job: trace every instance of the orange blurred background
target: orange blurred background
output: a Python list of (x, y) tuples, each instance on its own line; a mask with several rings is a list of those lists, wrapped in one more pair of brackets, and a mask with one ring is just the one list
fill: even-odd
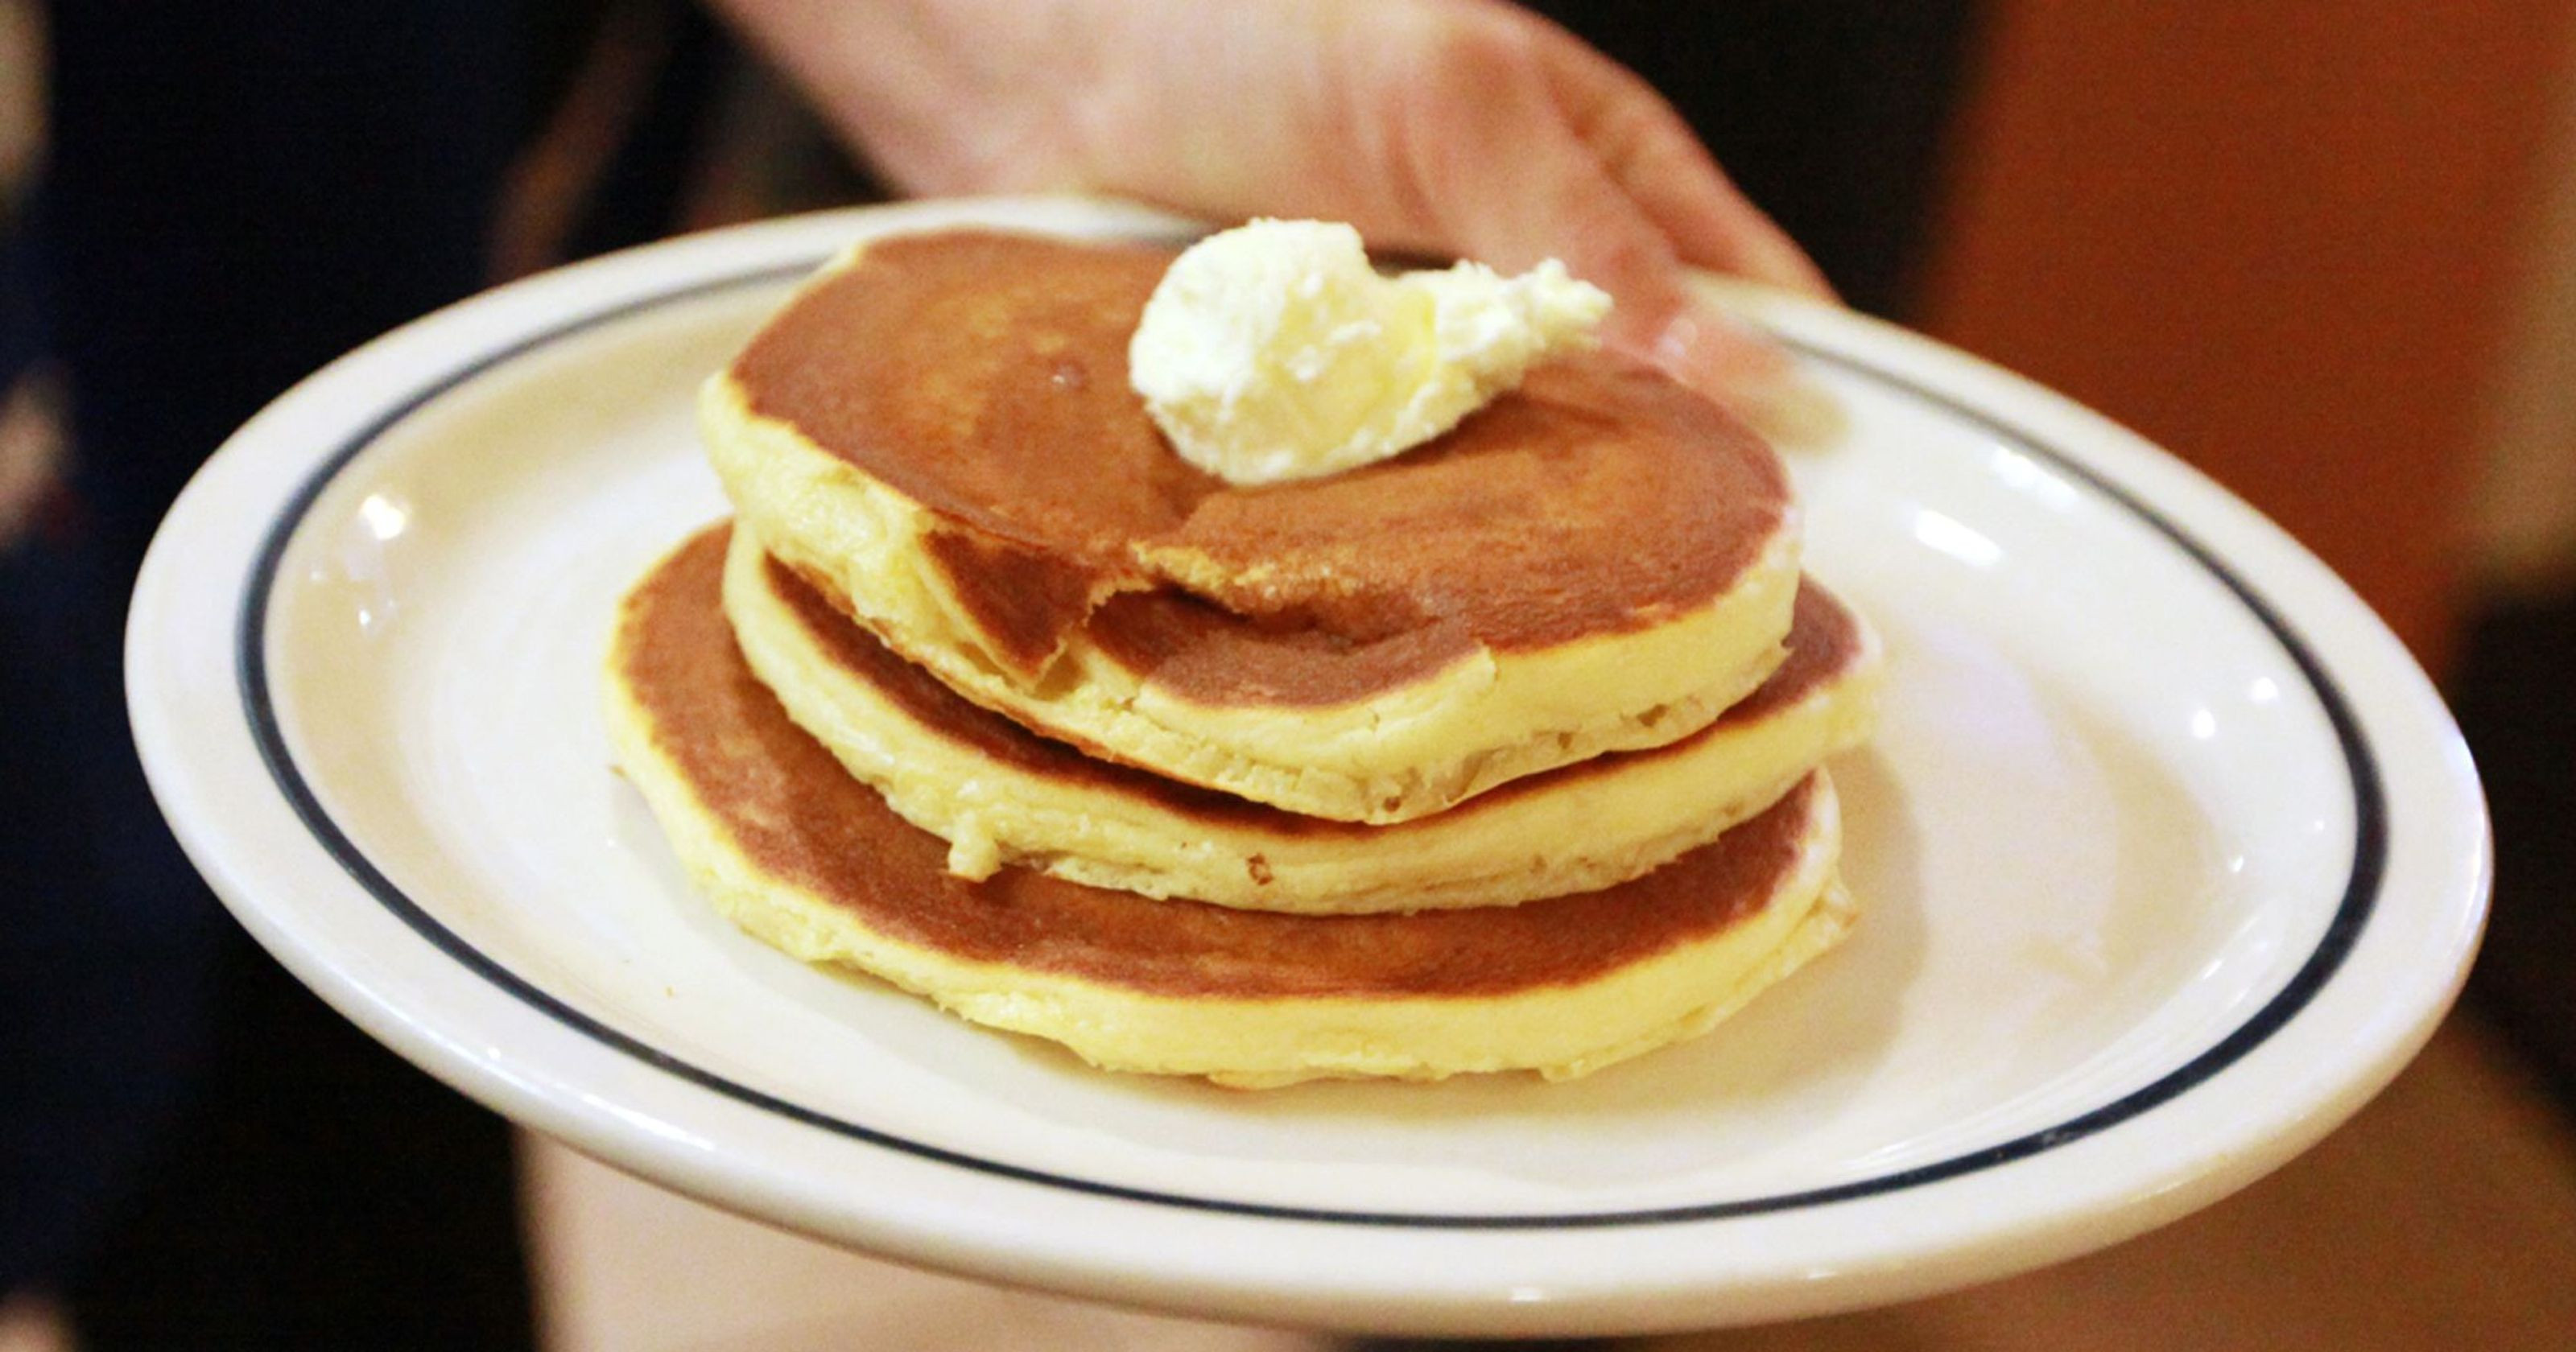
[(2475, 502), (2519, 304), (2534, 269), (2544, 174), (2566, 167), (2558, 127), (2571, 40), (2568, 6), (2555, 0), (2500, 0), (2479, 4), (2084, 5), (2021, 0), (1993, 6), (1978, 83), (1955, 134), (1953, 169), (1919, 321), (1927, 330), (2107, 411), (2219, 478), (2290, 529), (2356, 586), (2431, 667), (2445, 667), (2474, 572)]

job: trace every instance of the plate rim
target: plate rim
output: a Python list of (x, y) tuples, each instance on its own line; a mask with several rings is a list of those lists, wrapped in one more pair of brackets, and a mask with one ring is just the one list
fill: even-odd
[(711, 1092), (855, 1142), (1018, 1181), (1155, 1206), (1271, 1219), (1392, 1228), (1540, 1230), (1685, 1223), (1790, 1210), (1886, 1194), (1992, 1168), (2081, 1139), (2155, 1107), (2240, 1060), (2294, 1018), (2342, 965), (2376, 906), (2386, 862), (2386, 806), (2375, 755), (2339, 684), (2267, 599), (2174, 521), (2043, 439), (1857, 356), (1789, 338), (1791, 349), (1936, 407), (2085, 484), (2173, 545), (2230, 593), (2298, 669), (2333, 731), (2353, 803), (2353, 860), (2331, 920), (2281, 989), (2199, 1054), (2110, 1102), (2006, 1141), (1900, 1170), (1802, 1191), (1623, 1211), (1510, 1213), (1365, 1211), (1279, 1205), (1155, 1190), (1076, 1176), (951, 1149), (794, 1102), (704, 1068), (570, 1005), (446, 926), (381, 870), (320, 801), (287, 743), (267, 679), (268, 609), (281, 566), (311, 510), (343, 472), (412, 414), (499, 365), (633, 315), (725, 291), (793, 281), (827, 261), (820, 256), (702, 279), (577, 315), (431, 375), (331, 449), (266, 525), (239, 611), (235, 658), (243, 711), (272, 784), (351, 880), (431, 946), (522, 1004), (596, 1042)]
[[(389, 910), (418, 936), (512, 998), (597, 1042), (695, 1086), (850, 1140), (943, 1164), (1116, 1201), (1241, 1217), (1413, 1230), (1554, 1231), (1719, 1221), (1889, 1194), (1989, 1169), (2085, 1139), (2182, 1095), (2240, 1061), (2293, 1021), (2340, 970), (2370, 925), (2387, 875), (2389, 812), (2378, 753), (2343, 684), (2273, 600), (2136, 489), (2042, 433), (1907, 375), (1789, 331), (1782, 336), (1812, 357), (1845, 366), (1943, 409), (2071, 476), (2171, 542), (2247, 609), (2307, 681), (2341, 749), (2353, 796), (2355, 841), (2351, 872), (2328, 925), (2290, 979), (2252, 1015), (2178, 1067), (2058, 1127), (1906, 1170), (1804, 1192), (1689, 1206), (1597, 1213), (1478, 1214), (1364, 1213), (1165, 1194), (970, 1156), (831, 1117), (705, 1072), (584, 1014), (482, 954), (400, 891), (329, 816), (293, 761), (266, 691), (266, 607), (275, 576), (299, 525), (333, 480), (384, 433), (445, 392), (528, 351), (638, 312), (725, 289), (793, 279), (821, 258), (810, 250), (789, 263), (777, 261), (785, 245), (762, 248), (755, 243), (734, 252), (771, 261), (714, 275), (706, 262), (662, 269), (691, 280), (629, 294), (481, 351), (423, 378), (296, 474), (294, 491), (259, 531), (257, 549), (233, 626), (240, 707), (268, 778), (305, 829), (370, 901)], [(183, 754), (162, 740), (143, 709), (152, 635), (145, 630), (147, 607), (138, 603), (128, 646), (138, 734), (165, 807), (173, 797), (163, 789), (169, 759)], [(857, 233), (869, 225), (882, 227), (908, 209), (861, 208), (728, 232), (748, 241), (757, 232), (784, 241), (827, 220)], [(703, 236), (655, 246), (582, 266), (635, 265), (642, 255), (706, 246), (712, 237)], [(199, 867), (215, 878), (194, 837), (211, 822), (183, 822), (172, 816)], [(2487, 861), (2481, 856), (2469, 871), (2477, 879), (2472, 908), (2482, 915)], [(2420, 1014), (2416, 1045), (2448, 1002), (2446, 995)], [(247, 920), (258, 904), (219, 885), (226, 901)], [(475, 1093), (470, 1064), (437, 1068)], [(137, 593), (171, 572), (166, 557), (148, 568)], [(219, 461), (269, 422), (265, 414), (215, 458)], [(2380, 1078), (2392, 1075), (2413, 1047), (2399, 1044)], [(1957, 356), (1918, 336), (1890, 330), (1908, 342)], [(1130, 213), (1117, 220), (1151, 225), (1154, 218)], [(983, 209), (1007, 215), (1010, 204), (984, 203)], [(2047, 395), (2015, 377), (2004, 376), (2025, 391)], [(287, 404), (305, 393), (301, 386), (279, 402)], [(488, 296), (454, 308), (487, 304)]]

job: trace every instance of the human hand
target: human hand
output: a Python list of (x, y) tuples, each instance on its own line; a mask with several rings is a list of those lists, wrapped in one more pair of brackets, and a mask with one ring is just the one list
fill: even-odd
[(1619, 302), (1604, 336), (1763, 421), (1776, 423), (1788, 366), (1777, 350), (1690, 297), (1686, 270), (1704, 267), (1830, 299), (1823, 277), (1797, 247), (1731, 185), (1676, 112), (1638, 77), (1539, 17), (1498, 0), (884, 0), (852, 6), (809, 0), (727, 0), (752, 32), (901, 188), (930, 194), (1060, 190), (1119, 193), (1225, 221), (1259, 215), (1347, 220), (1378, 248), (1475, 258), (1513, 272), (1554, 256)]

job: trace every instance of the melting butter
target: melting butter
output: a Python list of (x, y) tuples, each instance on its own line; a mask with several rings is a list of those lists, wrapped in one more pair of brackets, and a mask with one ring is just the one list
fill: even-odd
[(1612, 299), (1551, 259), (1521, 276), (1505, 277), (1478, 263), (1385, 276), (1371, 268), (1358, 233), (1348, 225), (1312, 221), (1261, 220), (1204, 238), (1176, 259), (1145, 308), (1129, 350), (1130, 381), (1174, 449), (1188, 462), (1236, 484), (1259, 485), (1326, 475), (1389, 458), (1435, 438), (1520, 381), (1531, 367), (1559, 352), (1588, 346)]

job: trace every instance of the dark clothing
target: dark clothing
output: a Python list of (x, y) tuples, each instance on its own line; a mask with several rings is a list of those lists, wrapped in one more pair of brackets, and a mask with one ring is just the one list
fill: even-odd
[(40, 1282), (58, 1289), (86, 1348), (533, 1346), (506, 1126), (369, 1042), (292, 982), (227, 921), (177, 849), (146, 792), (124, 723), (120, 658), (124, 602), (151, 531), (185, 480), (232, 428), (302, 375), (371, 336), (483, 285), (488, 221), (523, 107), (518, 5), (500, 0), (266, 0), (254, 6), (134, 0), (53, 4), (49, 166), (26, 222), (0, 352), (50, 352), (70, 396), (72, 504), (0, 556), (0, 706), (10, 721), (0, 795), (0, 1291)]
[(1530, 7), (1548, 15), (1658, 87), (1690, 123), (1734, 182), (1804, 247), (1848, 304), (1865, 312), (1903, 320), (1912, 307), (1933, 219), (1948, 135), (1977, 34), (1978, 5), (1968, 0), (1535, 0)]

